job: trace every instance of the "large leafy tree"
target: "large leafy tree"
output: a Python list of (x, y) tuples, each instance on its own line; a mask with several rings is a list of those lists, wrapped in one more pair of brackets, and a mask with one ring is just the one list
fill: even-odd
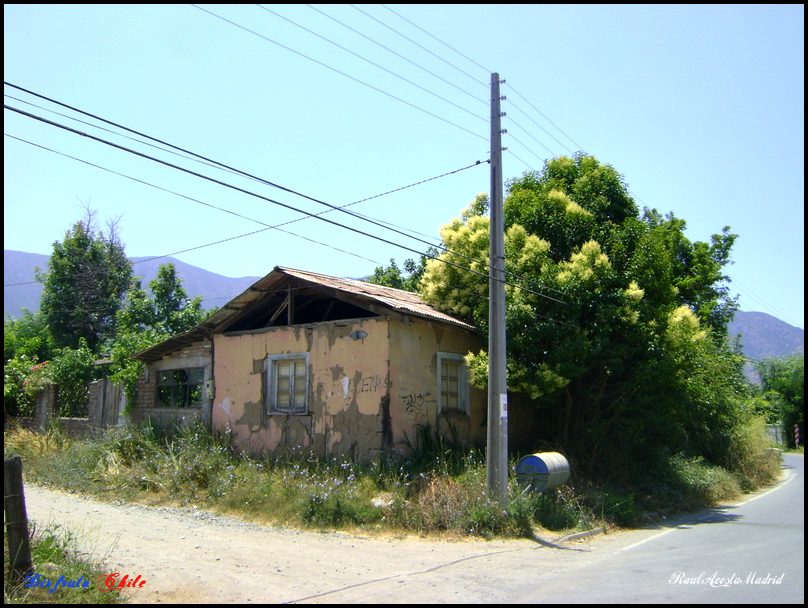
[(47, 272), (38, 276), (44, 287), (40, 305), (41, 312), (50, 329), (55, 344), (60, 347), (78, 348), (80, 339), (84, 339), (91, 351), (96, 352), (103, 342), (112, 338), (115, 327), (115, 315), (121, 306), (132, 275), (132, 268), (116, 230), (115, 223), (110, 224), (106, 233), (96, 227), (93, 212), (88, 210), (85, 218), (77, 222), (66, 233), (63, 241), (54, 243)]
[(756, 367), (761, 379), (763, 389), (768, 400), (775, 405), (775, 418), (783, 425), (788, 446), (795, 446), (794, 428), (796, 424), (804, 433), (804, 355), (796, 354), (787, 357), (767, 359), (758, 363)]
[[(728, 293), (724, 272), (735, 237), (726, 228), (708, 242), (692, 242), (684, 235), (685, 221), (650, 210), (640, 212), (621, 176), (612, 168), (584, 154), (547, 161), (543, 170), (510, 182), (505, 206), (506, 236), (508, 387), (533, 402), (547, 432), (541, 439), (557, 445), (594, 473), (667, 453), (683, 452), (706, 456), (718, 462), (726, 459), (729, 439), (741, 415), (744, 387), (741, 359), (726, 346), (726, 324), (737, 306)], [(429, 260), (419, 286), (422, 296), (434, 306), (469, 321), (487, 334), (488, 317), (487, 282), (489, 230), (485, 199), (478, 197), (463, 216), (441, 229), (445, 250), (440, 260)], [(483, 388), (487, 380), (487, 353), (483, 351), (468, 356), (474, 383)]]
[(47, 360), (51, 355), (53, 351), (52, 339), (45, 320), (41, 312), (32, 313), (25, 309), (22, 316), (18, 319), (9, 318), (4, 321), (4, 363), (18, 356), (24, 356), (39, 361)]
[(427, 253), (421, 256), (418, 262), (412, 259), (406, 259), (403, 264), (403, 271), (397, 264), (394, 259), (390, 259), (390, 265), (386, 267), (382, 266), (376, 267), (373, 274), (367, 278), (368, 282), (407, 291), (414, 292), (418, 290), (419, 283), (426, 269), (426, 261), (430, 258), (438, 255), (438, 251), (435, 247), (430, 247)]
[(173, 335), (190, 330), (206, 318), (209, 313), (202, 309), (200, 295), (192, 299), (187, 296), (173, 264), (160, 265), (156, 278), (149, 283), (151, 298), (142, 287), (139, 279), (133, 279), (126, 297), (126, 305), (117, 313), (117, 331), (111, 347), (113, 361), (112, 374), (113, 379), (123, 384), (131, 398), (143, 367), (140, 362), (132, 359), (133, 355)]

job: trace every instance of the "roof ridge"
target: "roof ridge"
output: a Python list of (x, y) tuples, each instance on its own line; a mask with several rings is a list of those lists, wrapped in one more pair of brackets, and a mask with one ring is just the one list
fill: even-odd
[(426, 303), (418, 293), (405, 290), (384, 285), (382, 285), (359, 279), (344, 277), (338, 277), (316, 272), (288, 267), (276, 266), (276, 269), (282, 272), (289, 271), (343, 281), (345, 281), (360, 285), (371, 285), (375, 288), (398, 292), (407, 296), (416, 298), (422, 302)]

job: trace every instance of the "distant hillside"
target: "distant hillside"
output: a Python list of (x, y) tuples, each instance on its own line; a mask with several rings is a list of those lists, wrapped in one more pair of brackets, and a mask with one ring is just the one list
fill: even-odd
[(804, 354), (804, 329), (795, 327), (777, 318), (762, 312), (748, 312), (738, 311), (729, 326), (729, 333), (733, 336), (741, 336), (743, 354), (750, 359), (757, 360), (794, 354)]
[[(755, 360), (804, 352), (804, 330), (793, 326), (765, 313), (739, 311), (729, 326), (730, 336), (741, 336), (743, 351), (748, 358)], [(192, 297), (202, 295), (204, 308), (220, 306), (242, 292), (260, 277), (230, 278), (193, 266), (172, 258), (161, 258), (156, 260), (134, 264), (135, 274), (142, 277), (144, 287), (155, 277), (160, 264), (170, 262), (174, 264), (188, 294)], [(48, 256), (8, 250), (4, 250), (4, 284), (13, 286), (4, 288), (4, 315), (19, 317), (23, 308), (34, 311), (39, 308), (42, 286), (34, 281), (34, 267), (47, 270)], [(149, 258), (132, 258), (136, 262)]]
[[(148, 283), (155, 278), (160, 265), (171, 262), (175, 267), (186, 291), (190, 297), (202, 296), (204, 309), (221, 306), (253, 284), (259, 277), (244, 277), (236, 278), (226, 277), (185, 263), (173, 258), (164, 258), (143, 262), (147, 257), (133, 258), (135, 275), (140, 276), (144, 287), (148, 288)], [(47, 270), (49, 256), (8, 250), (4, 250), (4, 318), (9, 315), (15, 318), (21, 316), (23, 308), (32, 311), (38, 310), (43, 286), (35, 281), (35, 266), (43, 271)]]
[(46, 272), (49, 256), (8, 250), (4, 250), (4, 319), (9, 315), (15, 318), (20, 317), (24, 308), (33, 312), (38, 310), (42, 291), (42, 285), (35, 281), (35, 267)]

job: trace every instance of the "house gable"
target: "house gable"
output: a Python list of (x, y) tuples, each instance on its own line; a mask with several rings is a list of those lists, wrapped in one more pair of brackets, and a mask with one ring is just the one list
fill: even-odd
[(265, 292), (216, 329), (221, 333), (255, 330), (276, 327), (375, 317), (380, 316), (378, 311), (373, 311), (374, 306), (351, 297), (323, 287), (289, 279), (281, 282), (272, 289)]

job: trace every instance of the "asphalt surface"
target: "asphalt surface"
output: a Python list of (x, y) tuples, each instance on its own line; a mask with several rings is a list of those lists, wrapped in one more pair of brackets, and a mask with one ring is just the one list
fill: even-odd
[[(550, 542), (546, 539), (444, 541), (410, 537), (385, 538), (292, 530), (256, 525), (198, 510), (105, 503), (27, 484), (25, 488), (29, 516), (39, 527), (57, 525), (72, 532), (81, 550), (106, 559), (111, 572), (147, 580), (143, 587), (125, 591), (134, 603), (693, 603), (804, 603), (804, 457), (786, 454), (783, 479), (773, 488), (734, 504), (680, 517), (650, 528), (599, 535), (576, 541)], [(61, 589), (58, 593), (79, 593), (73, 589)]]

